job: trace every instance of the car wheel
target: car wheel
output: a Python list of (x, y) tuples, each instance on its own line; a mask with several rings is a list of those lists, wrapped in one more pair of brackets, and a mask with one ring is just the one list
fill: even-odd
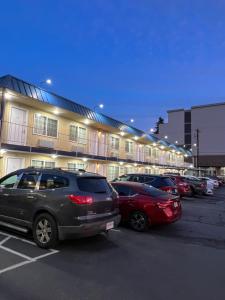
[(58, 241), (58, 233), (56, 221), (54, 219), (51, 215), (47, 213), (44, 213), (37, 216), (34, 221), (33, 230), (33, 237), (36, 243), (39, 247), (47, 249), (56, 246), (56, 245)]
[(149, 225), (147, 217), (144, 213), (137, 211), (132, 213), (129, 220), (129, 224), (131, 228), (137, 231), (142, 232), (148, 229)]
[(195, 192), (193, 187), (191, 187), (191, 193), (190, 197), (194, 197), (195, 196)]

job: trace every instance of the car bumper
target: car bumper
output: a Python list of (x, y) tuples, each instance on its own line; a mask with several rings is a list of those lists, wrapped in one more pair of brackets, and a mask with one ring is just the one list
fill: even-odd
[(168, 224), (171, 223), (175, 222), (181, 218), (182, 214), (182, 210), (181, 205), (178, 209), (174, 210), (171, 209), (167, 210), (168, 209), (163, 210), (163, 209), (158, 211), (151, 220), (152, 225)]
[(88, 237), (96, 235), (102, 232), (104, 232), (108, 231), (106, 227), (107, 223), (114, 222), (114, 227), (112, 228), (116, 228), (119, 224), (121, 219), (121, 215), (116, 215), (109, 218), (103, 220), (84, 223), (80, 224), (82, 225), (74, 226), (59, 226), (58, 228), (59, 236), (59, 240), (71, 239), (75, 238)]

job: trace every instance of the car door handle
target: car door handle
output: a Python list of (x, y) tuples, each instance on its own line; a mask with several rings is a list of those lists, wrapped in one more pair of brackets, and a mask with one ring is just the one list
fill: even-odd
[(2, 195), (8, 197), (10, 195), (6, 193)]
[(29, 196), (28, 194), (27, 198), (30, 199), (34, 199), (34, 196)]

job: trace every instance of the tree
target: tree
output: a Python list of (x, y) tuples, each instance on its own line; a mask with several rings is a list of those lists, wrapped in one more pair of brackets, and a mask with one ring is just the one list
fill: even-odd
[(154, 134), (159, 134), (159, 128), (160, 124), (164, 124), (164, 119), (161, 117), (159, 117), (157, 122), (156, 123), (155, 130)]

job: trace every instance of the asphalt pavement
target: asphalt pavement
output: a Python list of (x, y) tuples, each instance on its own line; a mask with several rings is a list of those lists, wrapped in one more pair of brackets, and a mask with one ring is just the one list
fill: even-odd
[(124, 227), (120, 227), (106, 235), (100, 235), (95, 237), (63, 242), (56, 249), (46, 250), (38, 248), (31, 240), (0, 229), (0, 300), (62, 299), (71, 300), (87, 299), (102, 300), (114, 299), (163, 300), (169, 299), (190, 300), (202, 300), (225, 299), (225, 267), (225, 186), (216, 191), (215, 195), (184, 199), (182, 200), (183, 210), (183, 215), (181, 220), (171, 225), (154, 227), (145, 233), (138, 233)]

